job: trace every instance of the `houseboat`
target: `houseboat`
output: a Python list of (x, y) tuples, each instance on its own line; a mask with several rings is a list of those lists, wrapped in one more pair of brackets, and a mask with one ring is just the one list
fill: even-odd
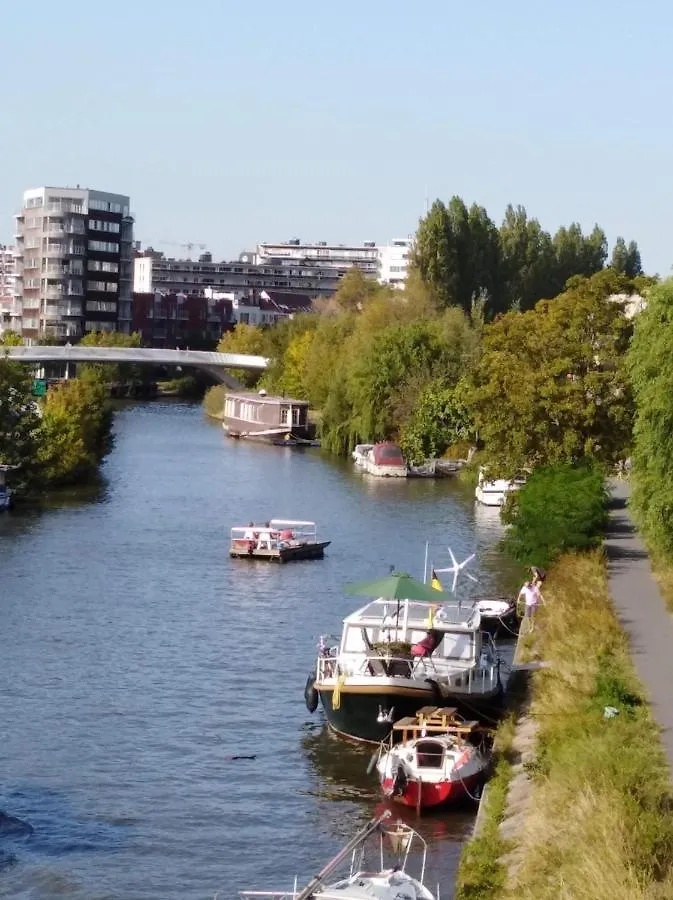
[(485, 506), (498, 507), (503, 506), (507, 497), (510, 493), (519, 489), (526, 483), (525, 477), (517, 477), (511, 480), (502, 479), (498, 479), (491, 481), (487, 480), (482, 469), (480, 469), (478, 483), (474, 493), (477, 501)]
[(289, 444), (312, 443), (312, 428), (308, 421), (309, 402), (285, 397), (267, 395), (266, 391), (262, 390), (258, 392), (230, 392), (225, 395), (223, 418), (223, 427), (230, 437), (256, 439), (276, 443), (285, 441)]
[(455, 602), (438, 605), (412, 600), (394, 601), (380, 598), (352, 613), (343, 620), (342, 634), (338, 644), (321, 637), (316, 667), (309, 677), (305, 689), (306, 705), (313, 712), (320, 701), (332, 730), (355, 739), (379, 743), (386, 738), (395, 722), (416, 712), (430, 703), (441, 704), (449, 703), (473, 715), (480, 710), (492, 714), (502, 695), (499, 660), (492, 640), (482, 632), (480, 614), (475, 601)]
[(238, 526), (231, 529), (230, 556), (235, 558), (260, 559), (283, 563), (294, 560), (323, 559), (325, 548), (332, 542), (328, 541), (318, 541), (316, 523), (310, 521), (273, 519), (260, 526), (251, 522), (248, 526)]

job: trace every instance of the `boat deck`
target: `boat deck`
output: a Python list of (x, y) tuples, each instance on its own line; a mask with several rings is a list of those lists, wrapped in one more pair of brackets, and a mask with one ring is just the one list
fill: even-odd
[(297, 560), (323, 559), (325, 549), (332, 541), (310, 542), (291, 544), (282, 547), (260, 548), (251, 545), (249, 541), (242, 540), (234, 541), (230, 549), (230, 556), (234, 558), (273, 561), (282, 563)]
[(393, 724), (393, 737), (395, 741), (399, 740), (403, 743), (421, 736), (432, 734), (445, 734), (449, 733), (465, 737), (478, 730), (480, 726), (477, 720), (467, 721), (459, 718), (455, 707), (443, 707), (427, 706), (422, 708), (413, 716), (404, 717)]

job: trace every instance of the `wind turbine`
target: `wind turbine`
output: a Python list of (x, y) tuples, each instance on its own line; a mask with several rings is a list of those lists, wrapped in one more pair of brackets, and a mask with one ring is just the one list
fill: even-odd
[[(436, 573), (453, 573), (452, 593), (456, 594), (456, 588), (459, 575), (471, 561), (475, 558), (476, 554), (474, 553), (469, 556), (463, 561), (459, 563), (456, 559), (450, 546), (448, 549), (452, 562), (452, 566), (445, 568), (434, 568)], [(470, 573), (465, 570), (464, 575), (474, 582), (478, 584), (478, 579)]]

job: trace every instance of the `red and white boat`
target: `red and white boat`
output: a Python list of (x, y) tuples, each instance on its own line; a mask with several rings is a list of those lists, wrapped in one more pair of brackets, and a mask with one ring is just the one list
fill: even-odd
[[(468, 796), (473, 796), (485, 778), (489, 762), (488, 757), (464, 738), (475, 730), (477, 722), (455, 723), (455, 709), (428, 709), (427, 713), (396, 723), (395, 730), (403, 730), (403, 741), (397, 745), (393, 743), (394, 731), (388, 744), (381, 744), (376, 767), (384, 793), (396, 801), (419, 810), (455, 802)], [(444, 733), (433, 733), (444, 727)]]

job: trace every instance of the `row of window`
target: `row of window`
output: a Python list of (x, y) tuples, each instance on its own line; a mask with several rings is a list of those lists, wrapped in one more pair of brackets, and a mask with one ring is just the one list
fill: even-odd
[(117, 273), (119, 270), (119, 264), (115, 262), (104, 261), (89, 259), (87, 265), (89, 271), (102, 272)]
[(87, 312), (96, 312), (115, 313), (117, 310), (117, 306), (116, 302), (104, 301), (87, 301), (86, 306)]
[(119, 233), (121, 228), (120, 223), (116, 222), (99, 220), (95, 219), (90, 219), (88, 223), (90, 229), (96, 231), (104, 232)]
[(127, 217), (129, 213), (129, 208), (118, 203), (111, 202), (98, 199), (89, 199), (89, 210), (94, 210), (119, 214), (122, 213)]
[(119, 253), (119, 244), (117, 243), (93, 240), (88, 240), (88, 250), (100, 252), (115, 253), (115, 254)]
[(87, 286), (88, 290), (106, 292), (117, 292), (118, 286), (116, 282), (94, 281), (88, 281)]
[(105, 332), (114, 331), (116, 323), (102, 320), (87, 320), (85, 324), (85, 330), (88, 332)]

